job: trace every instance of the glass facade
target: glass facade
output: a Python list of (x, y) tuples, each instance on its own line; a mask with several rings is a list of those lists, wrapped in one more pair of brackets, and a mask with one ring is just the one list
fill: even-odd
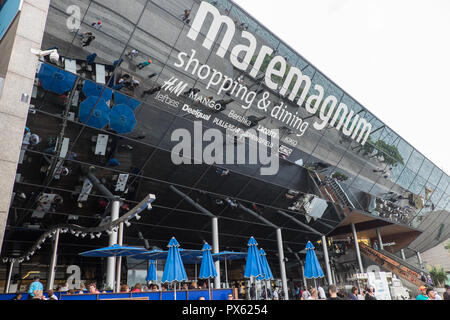
[[(133, 225), (125, 235), (128, 243), (141, 241), (136, 235), (141, 229), (146, 239), (161, 247), (165, 246), (171, 231), (184, 230), (181, 242), (188, 247), (210, 237), (210, 223), (208, 217), (195, 211), (188, 203), (170, 193), (169, 186), (173, 185), (221, 218), (221, 242), (231, 249), (242, 249), (246, 238), (251, 234), (260, 239), (268, 251), (277, 251), (272, 229), (226, 204), (229, 199), (245, 204), (283, 228), (283, 237), (287, 245), (299, 250), (315, 235), (298, 231), (298, 226), (277, 214), (277, 210), (284, 210), (321, 232), (327, 233), (345, 217), (346, 208), (374, 215), (391, 222), (416, 227), (420, 225), (421, 217), (431, 211), (450, 210), (450, 177), (301, 56), (238, 6), (230, 1), (208, 1), (223, 15), (234, 21), (236, 31), (228, 48), (221, 47), (223, 37), (228, 31), (223, 25), (209, 50), (202, 45), (213, 19), (208, 15), (196, 42), (187, 37), (202, 1), (135, 0), (126, 2), (97, 0), (56, 0), (51, 2), (41, 50), (57, 47), (60, 57), (57, 68), (64, 79), (76, 73), (75, 82), (69, 82), (70, 89), (58, 94), (44, 88), (42, 79), (38, 75), (27, 125), (31, 133), (40, 136), (39, 144), (24, 144), (5, 239), (7, 250), (12, 250), (16, 232), (37, 224), (42, 231), (57, 223), (70, 222), (85, 226), (96, 226), (108, 212), (108, 199), (95, 189), (84, 199), (83, 178), (86, 170), (91, 169), (106, 187), (121, 196), (130, 207), (148, 193), (157, 194), (154, 209), (148, 217)], [(286, 152), (280, 152), (280, 170), (276, 176), (259, 175), (261, 164), (220, 165), (174, 165), (171, 159), (171, 151), (175, 144), (170, 138), (174, 130), (182, 128), (192, 132), (196, 116), (180, 108), (185, 102), (211, 117), (203, 123), (203, 130), (214, 128), (224, 129), (216, 124), (224, 121), (244, 130), (246, 125), (234, 119), (260, 119), (255, 128), (280, 129), (280, 143)], [(320, 118), (305, 109), (305, 102), (299, 107), (280, 93), (283, 85), (282, 77), (271, 78), (280, 85), (274, 91), (264, 83), (265, 71), (262, 67), (254, 77), (230, 64), (231, 48), (246, 42), (240, 35), (243, 31), (251, 32), (257, 41), (256, 53), (265, 45), (286, 60), (288, 67), (296, 67), (311, 79), (311, 86), (323, 86), (325, 97), (331, 95), (371, 125), (371, 135), (364, 145), (351, 139), (333, 126), (327, 125), (323, 130), (316, 130), (312, 124)], [(282, 122), (256, 107), (242, 108), (243, 102), (208, 86), (208, 79), (203, 79), (189, 68), (175, 66), (184, 51), (186, 63), (190, 58), (198, 59), (199, 66), (208, 65), (231, 79), (241, 78), (246, 87), (258, 93), (256, 101), (267, 91), (274, 106), (282, 103), (291, 111), (310, 125), (301, 135), (295, 133)], [(106, 125), (100, 128), (90, 122), (100, 108), (100, 98), (90, 108), (86, 119), (81, 119), (82, 103), (90, 97), (84, 90), (89, 81), (98, 85), (95, 97), (102, 97), (110, 108), (114, 108), (121, 94), (132, 98), (137, 107), (133, 111), (136, 123), (132, 132), (123, 134)], [(225, 109), (217, 112), (184, 96), (164, 92), (160, 86), (173, 77), (190, 85), (184, 89), (197, 88), (203, 97), (212, 97), (216, 101), (227, 101)], [(317, 199), (325, 202), (325, 208), (315, 217), (305, 206)], [(139, 84), (118, 89), (119, 81), (127, 73)], [(42, 196), (55, 194), (64, 200), (47, 206)], [(81, 37), (88, 31), (96, 37), (88, 46), (84, 46)], [(119, 189), (116, 181), (122, 173), (127, 175), (126, 187)], [(103, 151), (97, 151), (99, 135), (107, 135)], [(85, 57), (96, 52), (95, 63), (88, 64)], [(44, 60), (38, 72), (47, 66), (56, 66)], [(137, 65), (150, 59), (152, 64), (142, 67)], [(133, 50), (139, 51), (136, 57), (126, 56)], [(224, 59), (215, 52), (226, 49)], [(219, 173), (226, 169), (230, 172), (225, 177)], [(186, 22), (184, 10), (191, 10)], [(235, 59), (242, 60), (245, 56), (239, 55)], [(24, 241), (23, 248), (30, 244)]]

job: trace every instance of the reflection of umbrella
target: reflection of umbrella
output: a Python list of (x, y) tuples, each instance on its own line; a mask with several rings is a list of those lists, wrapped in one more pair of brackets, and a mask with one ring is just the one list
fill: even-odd
[(257, 247), (258, 243), (256, 241), (252, 235), (248, 243), (248, 251), (246, 265), (244, 275), (244, 277), (249, 278), (252, 280), (253, 277), (257, 277), (265, 275), (264, 274), (264, 270), (261, 262), (260, 255), (259, 251)]
[[(256, 279), (261, 280), (273, 280), (274, 278), (267, 260), (265, 251), (262, 248), (258, 251), (260, 252), (260, 256), (264, 271), (264, 276), (259, 277)], [(266, 281), (265, 291), (266, 295), (266, 299), (268, 298), (267, 293), (267, 283)]]
[(316, 286), (316, 278), (319, 278), (324, 277), (324, 274), (321, 267), (316, 255), (313, 244), (309, 241), (308, 242), (305, 249), (307, 250), (305, 264), (304, 276), (309, 279), (313, 278), (314, 280), (315, 288)]
[(112, 96), (112, 90), (88, 80), (86, 80), (83, 86), (82, 91), (86, 97), (93, 96), (99, 96), (106, 101), (107, 101), (111, 100)]
[(120, 246), (116, 244), (112, 245), (114, 246), (106, 247), (102, 248), (84, 252), (80, 253), (80, 255), (88, 257), (108, 257), (125, 256), (129, 256), (140, 253), (141, 252), (145, 252), (144, 248)]
[(128, 106), (133, 110), (137, 110), (136, 109), (141, 103), (141, 102), (128, 96), (118, 92), (114, 92), (114, 102), (116, 105), (119, 104), (124, 104)]
[[(165, 266), (163, 275), (162, 280), (163, 283), (167, 282), (171, 282), (178, 281), (178, 282), (188, 280), (187, 276), (180, 254), (178, 247), (180, 246), (176, 239), (173, 236), (168, 245), (169, 251)], [(176, 285), (175, 290), (174, 298), (176, 301)]]
[(155, 281), (157, 280), (156, 265), (156, 260), (150, 260), (149, 262), (149, 266), (147, 275), (146, 279), (147, 283), (149, 281)]
[(236, 260), (245, 259), (248, 253), (242, 252), (222, 251), (224, 252), (219, 252), (212, 255), (214, 261), (220, 261), (224, 260), (225, 270), (225, 274), (227, 287), (229, 287), (228, 283), (227, 268), (227, 260)]
[(203, 253), (202, 260), (199, 277), (201, 279), (208, 279), (209, 295), (209, 300), (211, 300), (210, 278), (214, 278), (217, 277), (217, 273), (215, 267), (214, 262), (212, 258), (210, 245), (207, 243), (205, 243), (202, 249)]
[(39, 72), (38, 77), (44, 89), (50, 91), (54, 92), (60, 95), (72, 89), (74, 85), (76, 79), (75, 75), (69, 72), (62, 70), (50, 65), (42, 64)]
[(110, 127), (118, 133), (123, 134), (132, 132), (136, 124), (135, 116), (133, 110), (128, 106), (124, 104), (115, 105), (111, 110), (110, 115)]
[[(96, 96), (90, 96), (80, 104), (79, 111), (79, 118), (82, 123), (86, 123), (88, 125), (99, 129), (103, 129), (108, 123), (110, 119), (110, 109), (104, 100)], [(94, 111), (91, 110), (94, 109)]]

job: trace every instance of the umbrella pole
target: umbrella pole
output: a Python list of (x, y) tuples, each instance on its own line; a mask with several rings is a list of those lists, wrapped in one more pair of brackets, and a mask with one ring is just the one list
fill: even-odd
[(266, 296), (265, 300), (268, 300), (267, 289), (267, 279), (265, 282), (265, 298)]
[(197, 282), (197, 263), (195, 263), (195, 282)]
[(175, 281), (174, 290), (174, 300), (176, 300), (176, 283)]
[(209, 294), (209, 299), (210, 301), (212, 297), (211, 296), (211, 291), (210, 278), (208, 278), (208, 282)]
[(318, 296), (317, 287), (316, 282), (316, 278), (314, 278), (314, 283), (316, 294), (317, 298)]

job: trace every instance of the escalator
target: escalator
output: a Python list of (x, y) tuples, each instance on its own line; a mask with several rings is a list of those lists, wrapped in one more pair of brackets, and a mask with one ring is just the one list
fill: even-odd
[(420, 280), (420, 272), (426, 273), (426, 271), (418, 268), (390, 253), (383, 250), (378, 251), (360, 242), (359, 244), (360, 252), (381, 267), (393, 273), (398, 277), (407, 281), (417, 287), (424, 285), (427, 284)]

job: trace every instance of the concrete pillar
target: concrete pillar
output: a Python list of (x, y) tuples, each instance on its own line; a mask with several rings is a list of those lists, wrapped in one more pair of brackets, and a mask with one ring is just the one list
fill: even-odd
[[(213, 253), (218, 253), (219, 251), (219, 246), (218, 225), (218, 218), (213, 216), (212, 221), (212, 235)], [(216, 260), (215, 265), (216, 271), (218, 276), (214, 278), (214, 288), (219, 290), (221, 282), (220, 275), (220, 262)]]
[(379, 247), (381, 250), (384, 249), (382, 240), (379, 228), (377, 228), (376, 231), (379, 244)]
[(60, 229), (57, 229), (55, 235), (54, 234), (53, 247), (53, 251), (50, 266), (49, 274), (49, 278), (47, 284), (47, 290), (53, 290), (54, 283), (55, 277), (55, 271), (57, 260), (57, 254), (59, 239)]
[(280, 271), (282, 283), (283, 290), (285, 298), (285, 300), (289, 300), (288, 291), (287, 281), (285, 265), (284, 253), (282, 239), (281, 229), (277, 227), (276, 231), (277, 239), (278, 251), (280, 267)]
[(405, 254), (403, 249), (401, 249), (401, 255), (402, 259), (406, 261), (406, 259)]
[(5, 293), (9, 293), (10, 288), (11, 280), (14, 264), (15, 263), (11, 261), (10, 264), (8, 274), (5, 290)]
[(332, 281), (330, 264), (329, 261), (328, 250), (327, 245), (327, 241), (325, 236), (322, 236), (322, 242), (324, 254), (324, 258), (326, 267), (327, 278), (328, 282), (329, 285), (333, 283)]
[(364, 273), (364, 269), (362, 263), (358, 241), (356, 230), (354, 223), (352, 223), (351, 226), (353, 234), (355, 249), (358, 262), (361, 274), (362, 273)]
[[(116, 292), (120, 292), (121, 276), (121, 264), (122, 256), (121, 258), (120, 256), (116, 258), (117, 262), (116, 271), (116, 283), (115, 290)], [(118, 239), (118, 245), (121, 246), (123, 245), (123, 222), (119, 224)]]
[(24, 0), (19, 14), (0, 43), (0, 130), (9, 134), (0, 134), (0, 171), (2, 175), (0, 182), (0, 251), (1, 251), (11, 198), (23, 137), (24, 130), (28, 114), (29, 105), (33, 87), (38, 57), (31, 53), (30, 49), (40, 49), (50, 0)]
[(420, 253), (418, 250), (416, 253), (418, 260), (419, 265), (422, 270), (423, 268), (423, 264)]
[[(115, 270), (116, 265), (115, 264), (116, 261), (115, 257), (108, 257), (107, 260), (107, 265), (106, 286), (107, 286), (114, 290)], [(120, 201), (118, 200), (114, 200), (112, 204), (111, 215), (111, 222), (114, 221), (119, 218)], [(109, 241), (108, 245), (111, 246), (115, 244), (117, 244), (117, 231), (112, 231), (110, 235), (109, 236)]]

